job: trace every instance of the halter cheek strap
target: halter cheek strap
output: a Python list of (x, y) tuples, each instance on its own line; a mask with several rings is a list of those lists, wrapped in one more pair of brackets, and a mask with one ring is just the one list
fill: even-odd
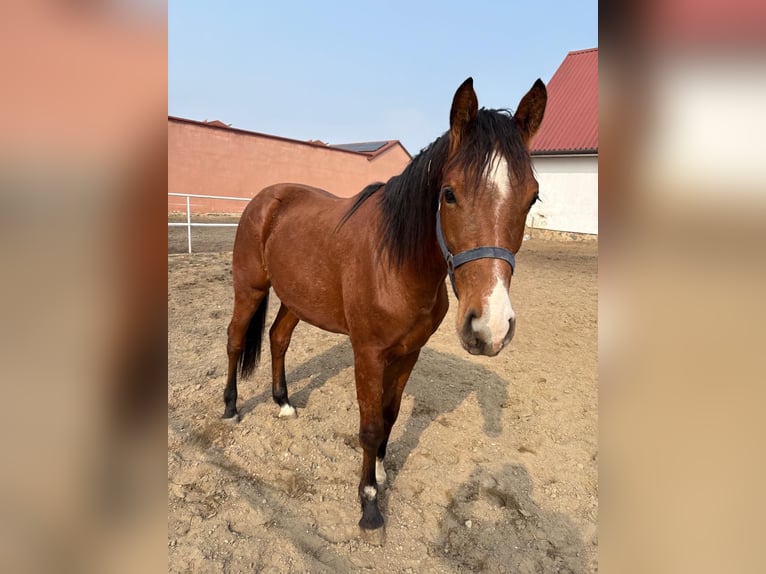
[(491, 246), (484, 246), (475, 248), (453, 255), (449, 250), (445, 241), (442, 229), (440, 214), (442, 199), (442, 194), (440, 194), (436, 217), (436, 233), (439, 246), (443, 256), (447, 264), (448, 273), (454, 294), (458, 297), (455, 283), (454, 270), (464, 264), (474, 260), (485, 258), (491, 258), (504, 260), (510, 265), (512, 273), (515, 271), (515, 258), (513, 253), (509, 250), (504, 248)]

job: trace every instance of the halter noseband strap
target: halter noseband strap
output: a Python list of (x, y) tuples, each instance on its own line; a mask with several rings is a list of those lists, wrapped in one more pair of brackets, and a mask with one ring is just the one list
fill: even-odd
[(436, 216), (436, 233), (439, 246), (443, 256), (447, 264), (448, 273), (454, 294), (458, 297), (455, 283), (454, 270), (464, 264), (471, 261), (484, 258), (491, 258), (504, 260), (511, 266), (512, 274), (515, 269), (515, 259), (514, 255), (510, 250), (500, 247), (484, 246), (475, 248), (453, 255), (449, 250), (445, 241), (442, 229), (440, 214), (442, 199), (442, 194), (440, 193), (438, 206)]

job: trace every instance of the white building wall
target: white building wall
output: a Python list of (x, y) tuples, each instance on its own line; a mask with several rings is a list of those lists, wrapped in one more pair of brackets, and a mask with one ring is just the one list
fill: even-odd
[(540, 200), (532, 208), (527, 219), (527, 225), (534, 228), (581, 233), (598, 234), (598, 157), (594, 155), (582, 156), (533, 156), (532, 161), (535, 174), (539, 184), (539, 192)]

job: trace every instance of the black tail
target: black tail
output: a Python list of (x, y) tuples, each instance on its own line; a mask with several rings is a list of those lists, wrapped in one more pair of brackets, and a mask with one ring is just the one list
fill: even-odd
[(243, 351), (241, 355), (238, 367), (240, 379), (245, 379), (251, 377), (259, 362), (261, 353), (261, 349), (269, 298), (269, 291), (267, 291), (265, 296), (258, 307), (249, 324), (245, 338)]

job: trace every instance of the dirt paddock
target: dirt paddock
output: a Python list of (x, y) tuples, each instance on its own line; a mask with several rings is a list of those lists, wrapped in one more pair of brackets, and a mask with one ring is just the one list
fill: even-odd
[[(408, 384), (386, 457), (388, 480), (381, 494), (381, 509), (386, 520), (385, 538), (374, 544), (359, 538), (357, 488), (361, 457), (351, 349), (346, 338), (300, 323), (287, 356), (288, 387), (299, 418), (277, 419), (278, 409), (271, 399), (269, 347), (253, 379), (239, 383), (240, 424), (221, 422), (226, 371), (226, 330), (232, 305), (231, 256), (229, 230), (207, 231), (208, 238), (195, 241), (195, 249), (211, 252), (171, 254), (186, 249), (185, 229), (173, 229), (168, 238), (168, 547), (170, 572), (384, 572), (388, 573), (469, 572), (548, 573), (597, 571), (597, 244), (530, 239), (519, 253), (511, 294), (517, 317), (517, 333), (510, 347), (494, 358), (469, 356), (459, 345), (454, 329), (454, 299), (445, 321), (425, 347)], [(272, 294), (268, 322), (274, 318), (279, 300)]]

